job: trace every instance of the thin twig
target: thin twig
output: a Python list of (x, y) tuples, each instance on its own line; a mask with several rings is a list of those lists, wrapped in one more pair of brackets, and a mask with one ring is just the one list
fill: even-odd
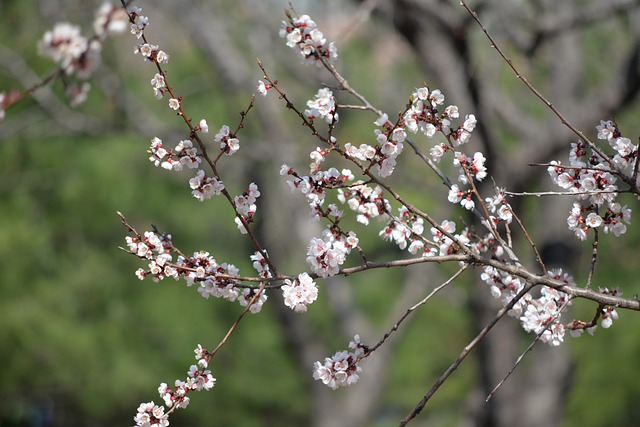
[(546, 267), (538, 250), (535, 244), (520, 219), (510, 208), (512, 216), (517, 222), (525, 237), (535, 254), (537, 261), (541, 268), (544, 275), (548, 275)]
[(235, 329), (239, 323), (247, 313), (250, 309), (250, 308), (264, 290), (264, 284), (260, 286), (246, 306), (229, 329), (223, 338), (212, 352), (209, 353), (209, 359), (206, 361), (209, 362), (215, 355), (226, 343), (228, 339)]
[(524, 351), (517, 359), (512, 367), (502, 379), (486, 397), (485, 402), (489, 402), (501, 386), (505, 383), (508, 378), (515, 370), (524, 358), (525, 355), (528, 354), (539, 341), (545, 333), (561, 315), (563, 310), (567, 307), (569, 302), (570, 302), (571, 298), (567, 298), (567, 299), (554, 317), (548, 321), (542, 331), (540, 331)]
[(588, 144), (591, 149), (595, 152), (609, 164), (612, 171), (620, 171), (615, 164), (605, 153), (601, 151), (599, 147), (584, 135), (581, 131), (571, 124), (549, 100), (545, 97), (537, 89), (533, 87), (520, 71), (516, 67), (511, 59), (506, 55), (493, 38), (484, 25), (475, 11), (471, 10), (464, 0), (460, 0), (460, 3), (474, 19), (491, 43), (491, 47), (495, 49), (512, 70), (520, 81), (538, 98), (556, 115), (563, 125), (569, 129), (583, 141)]
[(598, 236), (599, 236), (597, 227), (593, 228), (594, 232), (594, 240), (592, 246), (592, 253), (589, 272), (586, 285), (586, 289), (591, 289), (592, 282), (596, 264), (598, 253)]
[(465, 347), (456, 359), (438, 379), (431, 388), (411, 411), (409, 414), (402, 419), (399, 425), (401, 427), (406, 425), (416, 416), (420, 413), (430, 399), (440, 387), (459, 366), (468, 355), (484, 338), (503, 316), (504, 317), (527, 292), (529, 292), (534, 285), (528, 282), (523, 288), (506, 306), (499, 310), (495, 317), (489, 321), (476, 337)]
[(385, 333), (381, 340), (376, 344), (374, 346), (370, 347), (365, 356), (366, 357), (373, 352), (382, 345), (393, 332), (397, 331), (400, 325), (412, 312), (432, 298), (438, 292), (451, 283), (465, 271), (468, 267), (468, 265), (463, 265), (459, 270), (446, 281), (434, 289), (422, 300), (406, 310), (402, 317), (397, 321), (389, 331)]

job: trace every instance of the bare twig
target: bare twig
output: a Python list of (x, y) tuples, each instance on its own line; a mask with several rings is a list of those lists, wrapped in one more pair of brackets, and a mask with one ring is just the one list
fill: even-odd
[(536, 344), (537, 344), (544, 334), (553, 324), (561, 315), (563, 310), (567, 307), (571, 299), (567, 297), (567, 299), (554, 317), (548, 321), (543, 330), (539, 332), (536, 336), (524, 351), (517, 359), (514, 364), (511, 368), (503, 378), (493, 389), (486, 397), (485, 402), (489, 402), (501, 386), (505, 383), (508, 378), (515, 370), (524, 358), (525, 355), (531, 351)]
[(460, 3), (474, 19), (490, 42), (491, 47), (495, 49), (512, 70), (520, 81), (538, 98), (556, 115), (563, 125), (569, 129), (590, 147), (595, 152), (609, 164), (612, 171), (620, 171), (609, 157), (594, 143), (564, 117), (556, 107), (540, 92), (534, 87), (530, 83), (516, 67), (513, 62), (502, 50), (488, 31), (480, 19), (477, 13), (468, 7), (465, 0), (460, 0)]
[(464, 265), (454, 274), (446, 281), (434, 289), (422, 300), (406, 310), (404, 314), (382, 338), (378, 343), (373, 346), (369, 348), (368, 352), (362, 357), (366, 357), (373, 352), (382, 345), (393, 332), (397, 331), (400, 325), (412, 312), (432, 298), (435, 294), (451, 283), (463, 273), (468, 267), (468, 265)]
[(586, 289), (591, 289), (592, 282), (596, 264), (598, 253), (598, 238), (599, 234), (598, 231), (598, 227), (593, 228), (594, 234), (594, 240), (592, 246), (592, 253), (590, 265), (589, 272), (586, 285)]
[(547, 269), (537, 248), (531, 237), (518, 216), (510, 208), (513, 218), (515, 219), (523, 233), (525, 237), (535, 254), (536, 260), (540, 266), (542, 270), (544, 275), (547, 275)]
[(420, 413), (430, 399), (440, 387), (459, 366), (468, 355), (484, 338), (489, 332), (515, 305), (525, 294), (531, 290), (534, 285), (528, 282), (523, 288), (506, 306), (499, 310), (495, 317), (489, 321), (476, 337), (465, 347), (456, 359), (438, 379), (431, 388), (411, 411), (401, 421), (399, 425), (401, 427), (406, 425), (416, 416)]

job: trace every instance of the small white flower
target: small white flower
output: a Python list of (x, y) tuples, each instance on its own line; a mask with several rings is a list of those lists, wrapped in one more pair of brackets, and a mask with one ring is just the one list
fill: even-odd
[(259, 80), (258, 82), (257, 89), (260, 94), (265, 97), (267, 96), (267, 92), (270, 87), (267, 87), (267, 86), (263, 81)]
[(603, 221), (603, 219), (597, 214), (591, 211), (585, 220), (585, 224), (589, 227), (594, 228), (596, 228), (602, 225)]
[(199, 127), (202, 133), (207, 133), (209, 132), (209, 128), (206, 120), (205, 119), (201, 119), (201, 120), (199, 123)]
[(173, 109), (174, 110), (178, 110), (180, 107), (180, 102), (179, 100), (175, 98), (171, 98), (169, 101), (169, 107)]

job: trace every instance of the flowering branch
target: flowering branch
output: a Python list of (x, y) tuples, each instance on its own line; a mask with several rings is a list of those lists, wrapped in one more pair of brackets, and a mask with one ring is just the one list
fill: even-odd
[(0, 92), (0, 120), (4, 118), (6, 110), (33, 93), (58, 79), (62, 79), (65, 89), (65, 94), (68, 98), (72, 106), (78, 106), (86, 100), (90, 87), (88, 80), (100, 63), (100, 52), (103, 41), (110, 35), (124, 32), (126, 25), (124, 11), (106, 1), (96, 12), (93, 24), (93, 34), (88, 38), (82, 37), (80, 27), (65, 23), (57, 23), (52, 30), (45, 33), (38, 46), (40, 54), (54, 61), (58, 65), (52, 72), (30, 87), (22, 91), (14, 89), (8, 92)]
[[(347, 348), (314, 363), (312, 377), (333, 389), (355, 384), (363, 371), (361, 363), (381, 347), (417, 309), (426, 305), (434, 295), (467, 272), (478, 269), (492, 296), (501, 300), (503, 306), (464, 349), (400, 423), (403, 427), (419, 414), (439, 388), (506, 314), (517, 318), (525, 331), (535, 333), (535, 338), (488, 397), (488, 401), (538, 340), (556, 347), (564, 341), (565, 331), (573, 335), (594, 331), (598, 323), (607, 329), (618, 316), (617, 308), (640, 311), (640, 300), (623, 298), (617, 289), (593, 289), (601, 230), (619, 236), (625, 233), (632, 211), (616, 199), (622, 193), (640, 194), (638, 145), (623, 137), (615, 121), (600, 121), (597, 138), (608, 143), (609, 149), (587, 139), (517, 69), (464, 0), (462, 4), (521, 82), (580, 139), (570, 147), (569, 166), (553, 160), (545, 165), (552, 181), (564, 191), (536, 193), (512, 192), (494, 185), (494, 194), (486, 198), (480, 184), (489, 174), (483, 152), (468, 152), (477, 120), (473, 113), (462, 115), (457, 105), (446, 105), (444, 93), (427, 85), (413, 89), (404, 108), (391, 118), (357, 91), (334, 66), (338, 51), (309, 16), (287, 12), (279, 34), (304, 63), (325, 69), (343, 92), (355, 98), (358, 105), (338, 102), (329, 85), (322, 86), (304, 108), (295, 104), (277, 80), (270, 77), (261, 60), (256, 61), (263, 75), (256, 89), (262, 95), (275, 94), (309, 132), (317, 147), (310, 149), (308, 174), (286, 164), (279, 168), (291, 191), (301, 193), (309, 205), (311, 219), (325, 224), (321, 234), (311, 238), (306, 247), (307, 271), (282, 275), (253, 228), (260, 190), (255, 182), (248, 183), (237, 196), (226, 186), (219, 171), (220, 163), (241, 150), (239, 135), (257, 102), (253, 94), (234, 128), (223, 124), (210, 142), (206, 138), (210, 128), (205, 118), (196, 123), (187, 113), (187, 102), (170, 82), (167, 66), (169, 55), (147, 39), (148, 18), (122, 0), (123, 9), (104, 8), (92, 39), (82, 39), (76, 26), (57, 27), (43, 38), (41, 49), (59, 65), (59, 69), (20, 95), (0, 96), (0, 111), (58, 77), (65, 81), (73, 74), (80, 76), (88, 69), (94, 48), (109, 32), (122, 31), (125, 11), (133, 35), (140, 41), (134, 51), (155, 68), (150, 83), (155, 98), (163, 100), (188, 128), (187, 136), (171, 148), (154, 136), (148, 150), (150, 163), (169, 171), (196, 170), (188, 182), (192, 196), (201, 203), (220, 195), (231, 210), (237, 230), (251, 242), (253, 254), (249, 255), (255, 274), (243, 274), (232, 264), (218, 261), (204, 249), (190, 255), (173, 244), (171, 235), (153, 228), (141, 233), (117, 212), (127, 232), (125, 251), (148, 264), (134, 273), (141, 280), (184, 280), (187, 287), (195, 287), (203, 299), (212, 297), (238, 303), (243, 307), (212, 352), (198, 345), (185, 381), (177, 380), (172, 387), (163, 382), (157, 390), (165, 406), (150, 402), (141, 404), (135, 417), (136, 426), (167, 426), (170, 414), (189, 405), (189, 392), (212, 389), (216, 381), (208, 368), (215, 355), (223, 348), (248, 312), (258, 314), (266, 302), (268, 292), (281, 291), (285, 306), (301, 314), (319, 297), (315, 280), (384, 268), (397, 268), (426, 263), (456, 263), (459, 269), (424, 298), (405, 310), (373, 346), (367, 346), (356, 334)], [(586, 283), (581, 287), (562, 269), (547, 269), (531, 234), (507, 200), (507, 196), (526, 196), (567, 195), (576, 198), (566, 223), (580, 241), (593, 236), (591, 258)], [(447, 188), (447, 200), (473, 214), (480, 225), (459, 227), (450, 219), (438, 220), (436, 216), (413, 203), (387, 179), (395, 172), (406, 143)], [(411, 254), (384, 261), (374, 261), (354, 230), (347, 229), (343, 218), (350, 213), (361, 226), (368, 226), (374, 218), (384, 223), (377, 235)], [(374, 112), (373, 133), (361, 143), (343, 142), (338, 131), (341, 108)], [(574, 320), (564, 325), (561, 318), (572, 300), (578, 298), (593, 301), (598, 306), (591, 321)], [(539, 272), (525, 265), (513, 247), (511, 222), (515, 220), (534, 254)], [(328, 166), (331, 160), (354, 169)], [(358, 261), (344, 265), (353, 251)], [(449, 167), (438, 167), (441, 161), (451, 161)], [(624, 182), (629, 188), (619, 188), (617, 180)], [(428, 151), (421, 145), (430, 140)]]
[[(313, 279), (352, 274), (370, 269), (396, 267), (426, 262), (459, 262), (462, 269), (422, 301), (407, 310), (375, 346), (370, 347), (362, 343), (357, 335), (349, 345), (353, 352), (342, 350), (314, 365), (314, 378), (333, 388), (351, 385), (357, 381), (362, 370), (359, 363), (382, 345), (386, 340), (413, 311), (427, 302), (435, 292), (453, 281), (469, 266), (485, 266), (481, 276), (491, 287), (492, 294), (503, 299), (504, 307), (463, 350), (409, 415), (401, 421), (402, 426), (417, 415), (436, 391), (501, 318), (507, 313), (519, 317), (525, 330), (536, 332), (537, 339), (558, 346), (563, 340), (565, 328), (558, 320), (571, 298), (579, 297), (596, 301), (601, 316), (616, 307), (640, 310), (639, 301), (623, 299), (615, 292), (590, 290), (592, 273), (585, 288), (577, 286), (571, 277), (560, 270), (547, 271), (532, 238), (505, 199), (506, 190), (497, 189), (494, 197), (483, 198), (476, 184), (487, 176), (483, 155), (477, 152), (472, 156), (465, 155), (459, 148), (468, 142), (476, 123), (474, 115), (467, 115), (462, 125), (453, 128), (452, 121), (460, 116), (456, 106), (440, 107), (444, 100), (442, 93), (427, 87), (419, 88), (412, 94), (406, 108), (394, 123), (350, 86), (333, 65), (337, 52), (307, 15), (296, 17), (289, 13), (281, 29), (281, 36), (287, 38), (287, 45), (297, 50), (304, 62), (326, 68), (342, 88), (362, 103), (362, 108), (377, 114), (376, 145), (341, 144), (333, 134), (339, 119), (337, 102), (328, 88), (321, 88), (304, 111), (296, 106), (258, 60), (265, 82), (259, 81), (258, 90), (264, 97), (272, 90), (322, 145), (311, 152), (311, 175), (303, 175), (284, 164), (280, 174), (292, 177), (288, 182), (291, 190), (302, 192), (308, 200), (314, 219), (325, 218), (328, 224), (321, 238), (313, 238), (309, 244), (307, 260), (312, 272), (293, 276), (281, 277), (249, 230), (248, 223), (256, 209), (248, 216), (238, 208), (238, 199), (232, 197), (224, 187), (220, 189), (235, 212), (241, 231), (249, 234), (257, 250), (252, 259), (260, 277), (252, 280), (260, 283), (259, 289), (249, 288), (249, 307), (265, 290), (281, 286), (286, 306), (303, 313), (318, 296)], [(453, 221), (437, 222), (432, 216), (410, 203), (384, 180), (393, 172), (404, 142), (408, 142), (449, 188), (449, 200), (475, 213), (489, 233), (485, 238), (468, 229), (457, 235)], [(582, 145), (577, 144), (572, 152), (573, 163), (568, 169), (553, 161), (548, 167), (552, 178), (561, 184), (580, 179), (581, 183), (573, 194), (587, 192), (592, 197), (609, 197), (610, 203), (618, 193), (606, 187), (602, 193), (582, 182), (588, 178), (604, 183), (613, 181), (596, 162), (601, 161), (612, 167), (612, 175), (619, 176), (623, 171), (616, 166), (632, 158), (637, 150), (619, 141), (611, 145), (618, 150), (617, 160), (607, 157), (587, 139), (587, 144), (595, 153), (589, 166), (576, 160), (585, 155)], [(354, 232), (343, 230), (340, 224), (344, 213), (333, 204), (323, 207), (328, 190), (337, 190), (339, 200), (356, 212), (358, 221), (366, 225), (375, 217), (388, 219), (387, 225), (379, 235), (413, 254), (421, 253), (421, 257), (377, 263), (368, 260)], [(187, 280), (188, 285), (197, 282), (201, 284), (200, 292), (206, 297), (210, 294), (233, 300), (237, 297), (236, 287), (241, 280), (235, 269), (225, 268), (218, 273), (215, 260), (196, 254), (191, 258), (168, 264), (174, 277), (197, 274)], [(535, 253), (543, 275), (534, 274), (523, 266), (511, 247), (509, 225), (514, 217)], [(212, 162), (206, 154), (206, 147), (184, 114), (181, 100), (170, 91), (170, 105), (183, 117), (216, 179), (221, 182), (216, 166), (221, 154)], [(628, 221), (629, 215), (624, 208), (611, 204), (605, 220), (588, 217), (588, 227), (594, 228), (605, 222), (620, 234), (620, 219)], [(458, 181), (471, 187), (465, 191), (452, 182), (434, 165), (448, 152), (452, 152), (454, 166), (459, 168)], [(428, 158), (406, 132), (422, 132), (428, 139), (438, 133), (445, 137), (446, 143), (435, 144)], [(350, 170), (322, 169), (322, 165), (332, 152), (354, 165), (365, 180), (357, 181)], [(340, 267), (353, 248), (360, 253), (363, 263), (355, 267)], [(578, 230), (585, 236), (583, 208), (575, 208), (574, 219)], [(603, 137), (617, 138), (618, 133), (612, 124), (603, 123), (600, 127)], [(234, 138), (246, 116), (245, 112), (235, 132), (221, 131), (215, 139)], [(128, 240), (130, 252), (140, 253), (141, 235), (135, 241)], [(393, 215), (390, 201), (384, 198), (385, 193), (401, 205), (397, 215)], [(157, 162), (163, 161), (165, 154), (157, 145), (151, 148)], [(167, 76), (157, 63), (155, 48), (151, 47), (147, 57), (156, 62), (161, 76)], [(573, 321), (569, 331), (581, 331), (585, 322)], [(432, 238), (423, 237), (425, 220), (431, 227)], [(498, 229), (500, 223), (504, 224), (509, 241), (505, 241)], [(132, 12), (132, 22), (139, 27), (141, 18), (138, 12)], [(325, 134), (317, 125), (316, 119), (323, 119), (327, 126)], [(248, 308), (243, 313), (215, 351), (222, 346)], [(153, 247), (157, 247), (154, 236), (144, 234)], [(542, 96), (518, 73), (523, 82), (544, 100)], [(222, 149), (229, 154), (231, 145), (223, 142)], [(541, 297), (534, 297), (530, 292), (538, 287)], [(591, 274), (594, 270), (597, 253), (594, 249)], [(179, 157), (181, 150), (175, 149), (171, 154)], [(565, 123), (564, 118), (548, 103)], [(197, 266), (205, 258), (204, 267)], [(282, 285), (272, 284), (282, 279)], [(150, 252), (143, 248), (144, 257)], [(616, 318), (612, 313), (606, 319)]]

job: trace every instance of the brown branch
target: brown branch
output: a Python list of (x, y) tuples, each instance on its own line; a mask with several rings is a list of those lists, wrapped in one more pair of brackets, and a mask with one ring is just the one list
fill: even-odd
[(455, 262), (476, 265), (486, 265), (519, 277), (536, 286), (543, 285), (565, 293), (572, 297), (590, 300), (599, 304), (636, 311), (640, 311), (640, 299), (630, 299), (600, 293), (593, 290), (567, 284), (561, 281), (553, 279), (548, 276), (534, 274), (524, 267), (508, 264), (503, 261), (470, 253), (468, 254), (455, 254), (442, 256), (422, 257), (378, 263), (370, 262), (365, 265), (342, 269), (338, 274), (347, 276), (364, 270), (405, 266), (422, 263), (433, 262), (441, 263), (448, 262)]

